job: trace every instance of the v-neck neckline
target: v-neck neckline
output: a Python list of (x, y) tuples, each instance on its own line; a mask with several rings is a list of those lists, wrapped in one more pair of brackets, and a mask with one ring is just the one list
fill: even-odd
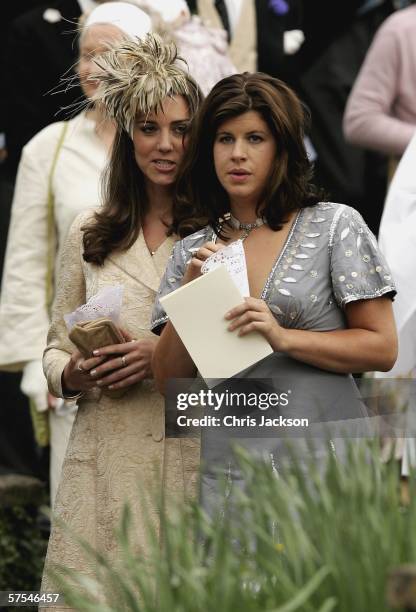
[[(292, 239), (294, 233), (302, 214), (305, 209), (301, 207), (293, 220), (289, 231), (285, 241), (266, 279), (265, 284), (260, 294), (260, 299), (265, 300), (272, 279), (281, 261), (287, 250)], [(212, 242), (216, 243), (218, 238), (217, 234), (213, 230), (212, 238)]]
[(292, 222), (291, 227), (282, 248), (279, 253), (266, 280), (265, 284), (262, 291), (260, 295), (260, 299), (265, 300), (272, 279), (280, 263), (288, 248), (294, 234), (296, 228), (300, 219), (302, 212), (306, 209), (301, 208), (296, 215)]

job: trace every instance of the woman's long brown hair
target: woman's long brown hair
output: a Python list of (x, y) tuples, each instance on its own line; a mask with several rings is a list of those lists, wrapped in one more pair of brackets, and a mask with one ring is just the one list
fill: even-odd
[[(121, 251), (129, 249), (137, 239), (145, 216), (148, 210), (148, 200), (143, 173), (139, 169), (135, 160), (133, 142), (125, 130), (119, 128), (115, 137), (109, 162), (103, 176), (102, 185), (102, 207), (94, 213), (92, 220), (82, 228), (83, 234), (84, 260), (102, 266), (108, 255), (114, 251)], [(193, 80), (189, 79), (189, 94), (183, 96), (188, 104), (191, 122), (196, 112), (200, 101), (203, 97), (198, 87)]]

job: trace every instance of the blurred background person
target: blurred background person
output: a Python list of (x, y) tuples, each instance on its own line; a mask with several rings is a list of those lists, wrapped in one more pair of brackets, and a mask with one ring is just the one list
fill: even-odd
[[(15, 374), (0, 372), (0, 387), (1, 391), (0, 408), (0, 473), (13, 472), (34, 475), (42, 475), (44, 471), (44, 461), (40, 461), (34, 441), (32, 426), (25, 397), (19, 391), (20, 373)], [(7, 162), (6, 136), (5, 134), (8, 122), (6, 116), (7, 99), (9, 95), (8, 81), (9, 63), (5, 57), (9, 55), (8, 48), (12, 41), (9, 33), (14, 22), (21, 16), (33, 13), (32, 9), (43, 5), (43, 11), (46, 7), (44, 0), (18, 0), (12, 3), (3, 3), (0, 27), (0, 65), (2, 77), (2, 94), (0, 98), (0, 281), (3, 266), (13, 189), (14, 177), (16, 170), (10, 171), (11, 166)]]
[[(65, 122), (53, 123), (40, 132), (24, 147), (17, 178), (5, 262), (0, 307), (0, 369), (23, 370), (22, 390), (30, 398), (36, 423), (42, 428), (44, 424), (37, 412), (48, 414), (51, 448), (51, 499), (53, 503), (75, 410), (74, 403), (60, 402), (48, 395), (46, 382), (42, 369), (41, 361), (49, 325), (49, 312), (53, 298), (55, 283), (55, 260), (59, 255), (62, 243), (73, 220), (83, 210), (98, 206), (100, 177), (113, 141), (115, 130), (113, 122), (105, 118), (99, 106), (94, 106)], [(93, 58), (108, 49), (109, 44), (125, 38), (141, 37), (151, 29), (151, 19), (137, 7), (123, 2), (109, 2), (96, 7), (86, 19), (80, 33), (77, 71), (82, 89), (87, 98), (93, 97), (98, 84), (90, 79), (90, 75), (98, 70)]]
[(174, 42), (181, 57), (185, 59), (190, 73), (197, 82), (205, 95), (209, 93), (211, 89), (219, 80), (238, 71), (230, 59), (226, 30), (218, 23), (216, 27), (212, 27), (205, 23), (196, 15), (192, 15), (185, 0), (134, 0), (136, 4), (151, 16), (154, 31), (162, 35), (164, 40), (170, 40)]
[(379, 29), (367, 54), (348, 101), (344, 119), (344, 132), (347, 140), (353, 144), (399, 158), (404, 152), (416, 130), (416, 6), (411, 6), (390, 16)]
[(310, 2), (304, 1), (303, 10), (305, 41), (298, 54), (298, 76), (295, 88), (312, 113), (310, 137), (317, 154), (315, 162), (315, 181), (328, 191), (334, 201), (352, 203), (364, 217), (371, 230), (377, 233), (386, 191), (386, 164), (379, 154), (358, 149), (345, 141), (342, 128), (342, 121), (348, 97), (377, 28), (395, 10), (391, 0), (317, 0)]
[(416, 285), (414, 281), (416, 274), (416, 133), (407, 148), (398, 166), (390, 186), (384, 209), (380, 227), (379, 244), (387, 260), (398, 288), (398, 294), (393, 306), (397, 326), (399, 334), (399, 355), (394, 368), (388, 374), (392, 376), (416, 377)]
[(8, 175), (12, 181), (16, 174), (22, 148), (38, 131), (56, 120), (59, 109), (82, 97), (82, 92), (79, 86), (63, 94), (47, 95), (58, 83), (63, 74), (73, 74), (73, 68), (77, 60), (77, 32), (78, 20), (89, 0), (58, 0), (50, 3), (44, 3), (17, 17), (10, 25), (4, 48), (4, 97), (3, 101), (7, 156), (6, 167)]
[[(376, 379), (387, 379), (387, 389), (396, 411), (408, 410), (410, 424), (414, 417), (413, 401), (409, 403), (409, 391), (413, 395), (413, 386), (407, 380), (416, 378), (416, 285), (414, 281), (416, 274), (416, 251), (415, 247), (416, 231), (416, 134), (414, 134), (398, 165), (389, 189), (380, 226), (379, 241), (380, 247), (389, 265), (398, 290), (397, 298), (393, 304), (393, 309), (398, 333), (399, 343), (398, 358), (393, 368), (385, 373), (375, 372)], [(409, 476), (409, 465), (416, 466), (416, 437), (409, 437), (404, 440), (400, 438), (396, 441), (390, 438), (384, 441), (384, 455), (386, 459), (393, 457), (401, 460), (401, 476)], [(382, 399), (384, 395), (383, 385), (377, 388)], [(391, 384), (391, 378), (397, 378), (393, 388)], [(414, 431), (408, 435), (414, 435)]]
[(247, 71), (252, 72), (257, 70), (262, 71), (286, 80), (290, 80), (291, 64), (289, 57), (296, 53), (303, 41), (303, 34), (301, 30), (302, 16), (302, 0), (187, 0), (189, 8), (200, 16), (204, 23), (210, 26), (222, 27), (226, 30), (230, 44), (229, 51), (231, 59), (237, 68), (239, 72)]
[[(72, 75), (78, 52), (77, 37), (78, 20), (85, 8), (91, 10), (101, 0), (54, 0), (18, 0), (4, 3), (0, 28), (0, 60), (2, 79), (2, 94), (0, 98), (0, 276), (3, 269), (12, 200), (17, 168), (23, 146), (42, 128), (56, 121), (61, 107), (72, 103), (83, 95), (79, 85), (64, 94), (48, 95), (49, 91), (58, 85), (62, 74)], [(1, 399), (0, 404), (0, 472), (14, 472), (44, 476), (47, 472), (44, 454), (40, 453), (34, 441), (33, 432), (26, 399), (20, 392), (20, 373), (0, 372)]]

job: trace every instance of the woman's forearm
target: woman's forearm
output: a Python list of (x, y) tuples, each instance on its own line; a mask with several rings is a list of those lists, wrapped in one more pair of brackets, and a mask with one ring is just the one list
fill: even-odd
[(369, 371), (389, 371), (393, 366), (397, 356), (397, 342), (394, 336), (389, 338), (379, 332), (362, 329), (347, 329), (324, 332), (290, 329), (286, 329), (277, 343), (272, 343), (273, 348), (283, 352), (295, 359), (325, 370), (342, 373), (355, 373)]
[(157, 387), (161, 393), (164, 393), (167, 381), (172, 378), (194, 378), (196, 374), (196, 368), (194, 363), (172, 324), (168, 321), (162, 333), (153, 355), (152, 368)]

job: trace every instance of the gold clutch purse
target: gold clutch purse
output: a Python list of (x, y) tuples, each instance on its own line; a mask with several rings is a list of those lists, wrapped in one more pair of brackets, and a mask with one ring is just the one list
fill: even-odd
[[(76, 323), (71, 330), (69, 334), (69, 338), (86, 359), (91, 358), (94, 350), (110, 345), (124, 343), (125, 341), (121, 333), (112, 320), (105, 317), (102, 317), (94, 320)], [(111, 390), (103, 388), (102, 390), (105, 395), (114, 398), (119, 398), (125, 393), (127, 389), (121, 389)]]

